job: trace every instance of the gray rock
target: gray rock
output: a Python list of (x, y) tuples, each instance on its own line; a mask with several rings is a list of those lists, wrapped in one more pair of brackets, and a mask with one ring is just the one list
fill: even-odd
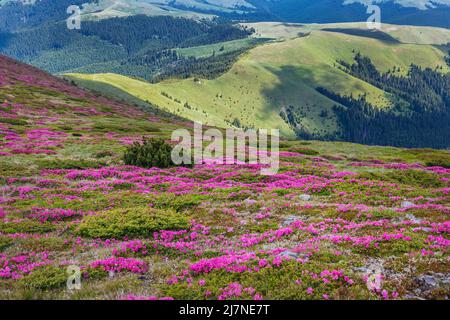
[(286, 217), (284, 221), (282, 222), (282, 226), (284, 227), (288, 226), (294, 222), (300, 220), (299, 217), (295, 216), (296, 215), (291, 215), (287, 217)]
[(408, 214), (407, 213), (406, 218), (414, 222), (415, 223), (421, 223), (422, 221), (422, 219), (417, 218), (412, 214)]
[(312, 196), (307, 194), (303, 194), (299, 196), (299, 199), (303, 201), (310, 201), (312, 197), (310, 197)]
[(401, 203), (401, 207), (404, 208), (406, 208), (414, 206), (414, 203), (413, 203), (409, 201), (404, 201)]
[(418, 287), (414, 291), (414, 295), (421, 297), (427, 297), (428, 293), (436, 289), (444, 287), (448, 288), (450, 284), (450, 273), (446, 274), (442, 273), (431, 273), (427, 274), (423, 274), (415, 278), (414, 281)]
[(438, 287), (439, 283), (435, 277), (430, 275), (422, 275), (416, 278), (416, 284), (417, 282), (420, 286), (420, 289), (424, 290), (428, 290), (433, 289)]
[(285, 257), (289, 257), (295, 259), (302, 258), (306, 258), (306, 255), (301, 253), (296, 253), (292, 251), (288, 250), (287, 250), (278, 254), (278, 256)]
[(368, 273), (370, 270), (368, 268), (364, 267), (356, 267), (354, 268), (353, 269), (353, 270), (359, 272), (364, 273)]

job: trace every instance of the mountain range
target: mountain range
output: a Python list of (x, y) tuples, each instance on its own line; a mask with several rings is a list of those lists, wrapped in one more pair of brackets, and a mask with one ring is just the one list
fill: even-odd
[[(133, 104), (152, 105), (159, 110), (213, 126), (251, 128), (278, 128), (284, 137), (295, 139), (343, 140), (362, 143), (414, 147), (446, 148), (450, 145), (449, 58), (450, 31), (447, 25), (448, 10), (448, 1), (375, 1), (382, 8), (382, 21), (401, 21), (406, 24), (383, 23), (381, 30), (368, 30), (365, 22), (350, 22), (367, 19), (364, 1), (295, 1), (283, 0), (209, 1), (100, 0), (87, 3), (83, 0), (62, 0), (55, 3), (49, 0), (39, 0), (34, 2), (3, 1), (0, 10), (3, 26), (0, 36), (0, 53), (33, 65), (48, 72), (62, 76), (79, 85), (109, 96), (117, 96)], [(66, 25), (66, 7), (74, 4), (83, 7), (81, 30), (69, 30)], [(445, 27), (406, 25), (413, 16), (416, 24), (441, 25)]]
[(239, 20), (264, 21), (276, 21), (310, 23), (354, 22), (367, 20), (370, 15), (367, 11), (368, 4), (372, 3), (380, 7), (382, 22), (386, 23), (448, 27), (450, 26), (450, 2), (446, 0), (321, 0), (314, 1), (306, 0), (74, 0), (70, 1), (64, 0), (59, 1), (45, 0), (0, 0), (0, 29), (15, 29), (25, 26), (34, 26), (45, 20), (53, 21), (67, 17), (66, 8), (70, 5), (78, 5), (83, 8), (83, 19), (101, 19), (139, 14), (153, 15), (166, 15), (199, 19), (214, 16), (221, 16)]

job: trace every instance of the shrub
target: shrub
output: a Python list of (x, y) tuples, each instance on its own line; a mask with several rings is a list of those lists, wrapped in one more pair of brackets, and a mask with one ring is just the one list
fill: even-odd
[(64, 239), (55, 237), (44, 237), (42, 238), (28, 238), (20, 239), (18, 242), (25, 251), (62, 251), (68, 249), (69, 245), (65, 241)]
[(80, 169), (78, 170), (89, 168), (98, 168), (105, 165), (105, 162), (85, 159), (44, 159), (37, 161), (37, 163), (40, 169)]
[(289, 149), (287, 149), (291, 152), (293, 152), (306, 155), (317, 155), (320, 153), (315, 150), (309, 148), (303, 147), (293, 147)]
[(165, 168), (169, 167), (173, 165), (171, 158), (171, 153), (172, 147), (162, 139), (153, 138), (149, 139), (143, 138), (143, 143), (135, 142), (132, 145), (128, 147), (124, 154), (123, 161), (124, 159), (125, 164), (148, 168), (154, 167)]
[(359, 178), (371, 180), (378, 180), (391, 182), (401, 184), (411, 185), (425, 187), (444, 187), (445, 185), (443, 181), (441, 181), (439, 176), (431, 172), (420, 170), (395, 170), (388, 172), (364, 172), (359, 174)]
[(64, 269), (49, 265), (35, 270), (31, 273), (20, 279), (20, 284), (23, 286), (34, 289), (40, 289), (45, 290), (57, 288), (62, 287), (67, 281), (67, 275)]
[(439, 151), (431, 149), (408, 149), (408, 150), (403, 151), (408, 154), (412, 154), (416, 156), (427, 166), (439, 166), (447, 168), (450, 168), (450, 154), (446, 151)]
[(0, 120), (1, 123), (5, 123), (13, 125), (27, 125), (27, 122), (23, 120), (19, 119), (9, 118), (5, 118), (1, 117)]
[(189, 221), (187, 217), (179, 214), (172, 210), (160, 210), (147, 207), (136, 207), (134, 208), (123, 208), (102, 212), (97, 215), (88, 216), (84, 217), (82, 221), (75, 229), (75, 234), (85, 237), (109, 239), (112, 238), (118, 239), (126, 237), (130, 238), (143, 237), (149, 237), (152, 232), (162, 230), (177, 230), (189, 227)]
[(157, 196), (151, 201), (154, 207), (158, 209), (162, 209), (171, 208), (179, 212), (195, 206), (199, 205), (204, 197), (200, 195), (177, 195), (170, 193), (165, 193)]
[(13, 243), (12, 239), (5, 236), (0, 236), (0, 252), (2, 252)]
[(111, 157), (114, 156), (114, 153), (110, 151), (104, 150), (106, 151), (100, 151), (95, 154), (95, 157), (98, 159), (107, 157)]
[(425, 162), (426, 166), (438, 166), (443, 167), (449, 169), (450, 167), (450, 155), (448, 154), (435, 154), (433, 155), (432, 155), (425, 157)]
[(37, 233), (42, 234), (50, 232), (55, 230), (56, 226), (49, 222), (44, 222), (42, 223), (37, 221), (27, 220), (16, 222), (0, 222), (0, 232), (7, 234), (18, 233)]

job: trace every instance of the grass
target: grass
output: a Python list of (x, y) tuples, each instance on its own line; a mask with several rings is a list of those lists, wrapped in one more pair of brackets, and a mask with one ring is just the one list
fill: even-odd
[(221, 42), (213, 44), (194, 47), (182, 48), (176, 49), (176, 52), (182, 56), (187, 57), (194, 57), (199, 58), (212, 56), (214, 52), (217, 55), (223, 54), (234, 51), (245, 49), (253, 46), (261, 41), (257, 39), (253, 38), (245, 38), (243, 39), (233, 40), (231, 41)]
[[(156, 84), (151, 84), (115, 74), (67, 74), (69, 78), (93, 81), (113, 86), (143, 101), (148, 101), (166, 111), (204, 124), (222, 127), (230, 127), (234, 119), (238, 119), (242, 127), (269, 128), (278, 128), (285, 137), (294, 137), (293, 131), (279, 116), (280, 110), (291, 105), (302, 111), (304, 115), (301, 125), (310, 132), (323, 136), (335, 133), (339, 130), (332, 107), (335, 103), (317, 92), (315, 88), (320, 86), (341, 94), (352, 94), (356, 96), (366, 94), (369, 102), (381, 108), (391, 107), (393, 98), (385, 92), (347, 74), (337, 68), (336, 60), (352, 61), (355, 51), (370, 57), (379, 70), (384, 71), (396, 66), (401, 68), (401, 72), (406, 73), (411, 63), (433, 68), (438, 65), (444, 66), (444, 71), (448, 71), (443, 58), (445, 54), (434, 46), (385, 42), (378, 39), (333, 32), (314, 30), (310, 35), (261, 45), (244, 54), (229, 72), (213, 80), (169, 80)], [(186, 55), (205, 55), (215, 47), (208, 46), (194, 48), (182, 49)], [(320, 116), (323, 111), (327, 113), (327, 117)], [(243, 41), (232, 43), (241, 45)], [(191, 108), (185, 108), (186, 102)]]
[[(16, 123), (4, 122), (0, 125), (11, 145), (3, 145), (0, 165), (0, 299), (124, 299), (129, 295), (167, 297), (186, 299), (250, 299), (260, 297), (268, 299), (382, 299), (381, 292), (370, 291), (365, 282), (365, 272), (357, 271), (357, 267), (371, 268), (375, 259), (385, 269), (382, 287), (391, 298), (407, 299), (410, 294), (423, 298), (446, 298), (445, 285), (430, 291), (417, 288), (417, 277), (447, 272), (449, 268), (449, 252), (444, 233), (448, 228), (450, 174), (442, 168), (430, 168), (435, 165), (449, 167), (449, 150), (409, 149), (361, 145), (341, 142), (306, 141), (281, 141), (280, 170), (276, 176), (262, 176), (254, 166), (205, 165), (164, 169), (125, 167), (121, 159), (128, 142), (145, 134), (169, 139), (174, 128), (190, 128), (191, 123), (156, 117), (131, 106), (107, 102), (42, 74), (19, 66), (10, 71), (5, 63), (0, 70), (0, 78), (12, 81), (20, 70), (22, 75), (35, 75), (27, 84), (13, 84), (0, 88), (0, 99), (4, 116), (23, 120)], [(226, 79), (234, 80), (252, 70), (260, 71), (251, 76), (270, 75), (270, 57), (276, 62), (277, 55), (260, 52), (258, 59), (266, 59), (265, 66), (257, 65), (253, 52), (240, 62)], [(82, 269), (81, 290), (66, 290), (67, 267), (71, 263)], [(294, 71), (285, 68), (285, 77), (295, 74), (290, 85), (306, 76), (294, 68), (309, 55), (311, 60), (317, 52), (308, 51), (301, 57), (290, 57)], [(46, 148), (52, 144), (52, 154), (10, 154), (11, 147)], [(287, 252), (298, 256), (298, 261), (280, 259)], [(413, 202), (416, 206), (404, 208), (403, 201)], [(234, 295), (230, 288), (242, 289), (242, 294)], [(291, 45), (302, 46), (302, 39), (296, 39)], [(30, 135), (31, 130), (40, 130), (41, 134)], [(305, 193), (311, 196), (308, 201), (301, 199)]]
[[(299, 33), (306, 33), (315, 30), (319, 30), (327, 28), (356, 29), (361, 30), (367, 30), (367, 25), (363, 22), (340, 23), (320, 24), (303, 24), (272, 22), (259, 22), (255, 23), (244, 23), (247, 27), (252, 27), (256, 29), (255, 37), (264, 37), (278, 39), (286, 39), (298, 37)], [(382, 23), (381, 31), (403, 43), (418, 44), (444, 45), (450, 42), (450, 31), (444, 28), (420, 26), (395, 25)]]

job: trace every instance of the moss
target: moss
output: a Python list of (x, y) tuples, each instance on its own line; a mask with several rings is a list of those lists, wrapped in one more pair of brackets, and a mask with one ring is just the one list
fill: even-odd
[(88, 216), (84, 217), (81, 223), (74, 230), (75, 234), (84, 237), (109, 239), (114, 238), (118, 239), (126, 237), (132, 238), (143, 237), (150, 237), (152, 232), (162, 230), (175, 230), (184, 229), (189, 227), (189, 221), (186, 216), (179, 214), (172, 210), (159, 210), (147, 207), (138, 207), (134, 208), (123, 208), (106, 211), (96, 215)]

